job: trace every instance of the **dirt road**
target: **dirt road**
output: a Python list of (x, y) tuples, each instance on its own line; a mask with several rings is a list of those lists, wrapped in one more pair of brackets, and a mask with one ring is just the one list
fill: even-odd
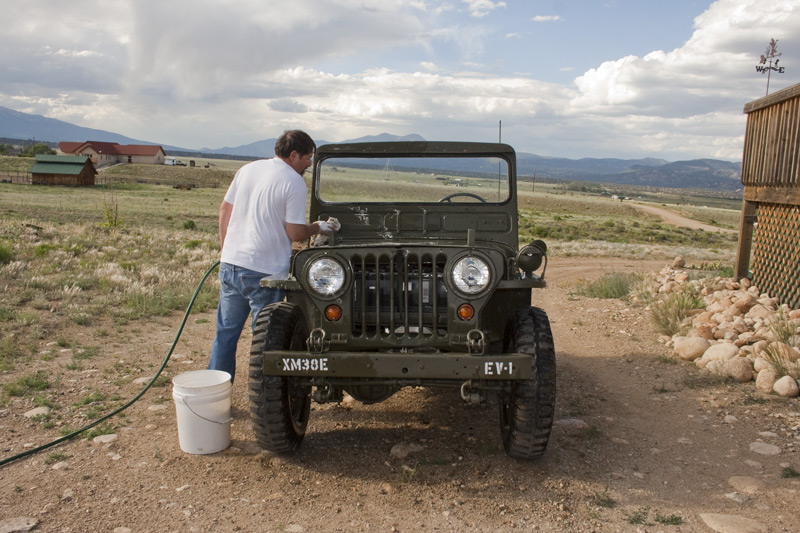
[(738, 233), (737, 230), (722, 228), (706, 224), (680, 215), (672, 211), (651, 205), (636, 203), (629, 204), (639, 210), (659, 217), (667, 223), (677, 226), (686, 227), (693, 229), (700, 229), (711, 232), (734, 233)]
[[(656, 271), (664, 262), (565, 258), (550, 261), (550, 287), (535, 293), (535, 303), (549, 312), (555, 337), (558, 365), (557, 420), (546, 455), (536, 463), (507, 459), (500, 444), (497, 405), (467, 407), (455, 391), (405, 390), (380, 405), (314, 406), (309, 432), (299, 454), (284, 459), (260, 451), (255, 444), (248, 417), (243, 356), (233, 392), (233, 447), (209, 456), (184, 454), (179, 448), (170, 386), (153, 389), (115, 421), (117, 439), (107, 445), (79, 439), (0, 468), (0, 532), (10, 519), (30, 520), (39, 532), (257, 531), (261, 532), (380, 531), (745, 532), (800, 531), (800, 480), (783, 475), (800, 470), (800, 403), (758, 393), (753, 386), (727, 383), (701, 375), (691, 365), (676, 362), (656, 338), (645, 311), (616, 300), (589, 299), (571, 294), (574, 280), (620, 270)], [(85, 390), (131, 398), (142, 385), (115, 378), (111, 369), (120, 359), (139, 358), (143, 378), (155, 371), (167, 351), (181, 317), (175, 316), (110, 342), (107, 357), (78, 373), (64, 373), (64, 401)], [(3, 458), (53, 438), (56, 432), (22, 416), (32, 406), (29, 398), (14, 400), (0, 410), (0, 446)], [(191, 321), (168, 368), (172, 375), (206, 366), (214, 321), (211, 313)], [(399, 460), (390, 451), (400, 443), (416, 444), (416, 451)], [(240, 349), (246, 352), (250, 338), (244, 338)]]

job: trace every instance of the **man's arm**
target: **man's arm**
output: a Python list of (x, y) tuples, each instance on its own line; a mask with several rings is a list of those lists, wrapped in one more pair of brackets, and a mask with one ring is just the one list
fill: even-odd
[(221, 250), (224, 243), (233, 207), (233, 205), (223, 200), (220, 207), (219, 212), (219, 226), (220, 246)]
[(287, 236), (293, 241), (302, 241), (320, 233), (321, 232), (319, 222), (318, 220), (309, 224), (301, 224), (285, 223), (285, 228)]

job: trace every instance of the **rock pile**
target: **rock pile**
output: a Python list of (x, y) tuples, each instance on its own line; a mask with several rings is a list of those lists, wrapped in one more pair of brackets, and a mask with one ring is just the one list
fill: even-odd
[(689, 293), (702, 297), (706, 305), (705, 309), (695, 309), (682, 325), (688, 332), (663, 339), (679, 358), (689, 361), (714, 374), (732, 378), (740, 382), (754, 381), (757, 389), (766, 393), (774, 392), (785, 397), (800, 396), (800, 327), (800, 310), (794, 310), (761, 292), (746, 278), (739, 280), (724, 278), (692, 280), (677, 260), (672, 267), (666, 267), (659, 272), (651, 288), (654, 296), (667, 297), (671, 294)]

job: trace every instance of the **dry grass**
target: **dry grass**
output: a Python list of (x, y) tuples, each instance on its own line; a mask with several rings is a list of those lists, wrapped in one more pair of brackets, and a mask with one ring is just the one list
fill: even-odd
[[(11, 250), (11, 260), (0, 267), (0, 336), (3, 340), (0, 368), (13, 368), (17, 361), (41, 352), (43, 341), (57, 337), (65, 347), (74, 345), (70, 333), (80, 333), (74, 328), (99, 328), (108, 322), (119, 325), (163, 315), (185, 309), (202, 275), (217, 259), (218, 249), (215, 238), (207, 233), (140, 226), (105, 227), (96, 223), (78, 222), (52, 223), (36, 219), (18, 220), (4, 219), (0, 224), (0, 242)], [(195, 312), (215, 306), (216, 289), (213, 282), (205, 285), (195, 306)], [(92, 346), (76, 346), (73, 353), (78, 360), (91, 351)]]
[[(158, 317), (185, 308), (202, 275), (218, 259), (217, 212), (225, 188), (202, 188), (185, 191), (166, 186), (130, 184), (76, 188), (0, 184), (0, 370), (22, 377), (14, 367), (34, 368), (54, 357), (54, 352), (68, 350), (72, 357), (63, 372), (78, 372), (119, 327), (137, 323), (148, 324)], [(588, 229), (599, 225), (628, 242), (611, 243), (589, 230), (578, 239), (547, 238), (550, 255), (606, 256), (640, 258), (670, 258), (678, 254), (713, 262), (732, 262), (734, 244), (726, 242), (712, 249), (696, 245), (673, 246), (668, 243), (635, 242), (633, 229), (641, 216), (629, 206), (602, 199), (536, 192), (524, 195), (523, 221), (544, 220), (550, 228), (566, 227), (580, 219)], [(164, 168), (142, 165), (125, 165), (151, 176), (163, 171), (180, 181), (184, 172), (196, 173), (214, 169)], [(195, 310), (213, 308), (216, 304), (216, 280), (212, 277), (201, 293)], [(529, 240), (534, 235), (522, 233), (521, 240)]]

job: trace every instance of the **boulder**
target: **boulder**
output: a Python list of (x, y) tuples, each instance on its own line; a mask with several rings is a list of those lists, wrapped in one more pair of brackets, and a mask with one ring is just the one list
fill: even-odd
[(790, 346), (781, 342), (771, 342), (765, 349), (766, 353), (773, 358), (782, 360), (788, 362), (792, 362), (798, 359), (800, 355)]
[(767, 359), (763, 357), (756, 357), (754, 364), (754, 369), (756, 372), (760, 372), (765, 369), (769, 368), (774, 370), (772, 363)]
[(679, 337), (675, 339), (673, 347), (676, 355), (683, 360), (692, 361), (702, 356), (709, 347), (710, 345), (707, 339), (700, 336), (695, 336), (691, 337)]
[(722, 376), (727, 376), (725, 365), (726, 361), (716, 360), (710, 360), (705, 367), (707, 371), (715, 375)]
[(724, 362), (724, 370), (726, 375), (741, 383), (747, 382), (753, 380), (753, 365), (747, 358), (741, 357), (735, 357)]
[(676, 256), (673, 261), (672, 266), (674, 268), (684, 268), (686, 263), (685, 262), (684, 258), (681, 256)]
[(698, 337), (702, 338), (706, 340), (714, 340), (715, 336), (713, 331), (711, 327), (705, 324), (701, 324), (688, 332), (687, 337)]
[(703, 355), (703, 357), (710, 361), (714, 360), (718, 360), (722, 361), (731, 359), (737, 355), (739, 351), (738, 347), (731, 343), (726, 343), (722, 343), (713, 345), (709, 347)]
[(765, 368), (758, 373), (756, 380), (756, 387), (760, 392), (769, 393), (773, 391), (773, 387), (778, 378), (780, 377), (775, 369), (770, 367), (771, 368)]
[(764, 319), (770, 316), (774, 313), (763, 305), (758, 303), (749, 310), (746, 315), (747, 317), (755, 320), (758, 319)]
[(739, 311), (740, 314), (747, 314), (751, 309), (754, 306), (758, 303), (756, 297), (748, 293), (744, 293), (734, 302), (732, 306)]
[(783, 376), (774, 383), (772, 390), (783, 397), (792, 398), (800, 395), (800, 388), (796, 380), (790, 376)]
[(769, 342), (765, 340), (762, 339), (757, 341), (753, 344), (753, 353), (758, 356), (759, 354), (760, 356), (764, 349), (768, 346)]
[(711, 322), (714, 313), (707, 311), (703, 311), (694, 317), (694, 324), (706, 324)]

